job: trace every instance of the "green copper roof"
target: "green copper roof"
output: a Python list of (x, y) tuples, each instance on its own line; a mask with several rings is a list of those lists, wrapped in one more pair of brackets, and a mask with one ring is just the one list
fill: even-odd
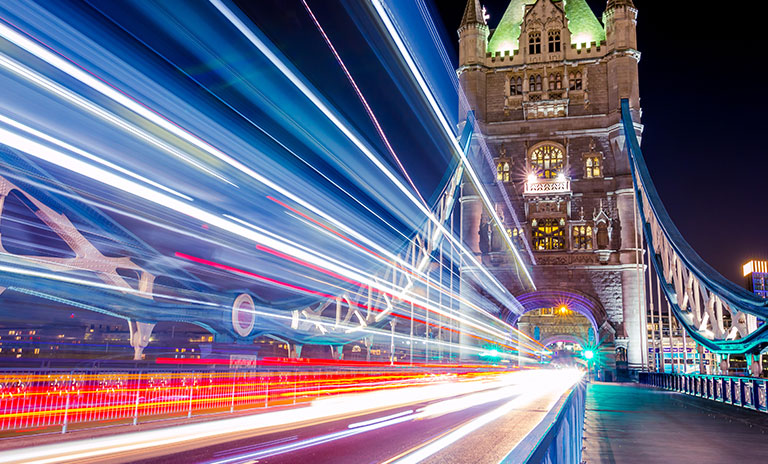
[(511, 51), (519, 49), (519, 38), (521, 31), (521, 26), (525, 10), (525, 6), (535, 4), (537, 0), (511, 0), (511, 1), (489, 41), (487, 51), (494, 53), (497, 51), (503, 52), (507, 50)]
[(594, 42), (599, 43), (606, 39), (605, 31), (600, 23), (585, 0), (565, 0), (565, 11), (571, 36), (571, 43), (578, 46), (583, 43), (589, 43)]
[[(585, 0), (553, 0), (557, 2), (563, 1), (569, 30), (571, 34), (571, 43), (577, 45), (594, 42), (599, 43), (605, 39), (605, 31)], [(518, 50), (522, 23), (526, 5), (533, 5), (538, 0), (512, 0), (489, 41), (487, 50), (491, 53)]]

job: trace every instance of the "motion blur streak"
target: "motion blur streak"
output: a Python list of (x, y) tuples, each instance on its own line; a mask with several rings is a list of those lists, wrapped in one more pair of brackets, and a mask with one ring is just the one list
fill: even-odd
[[(394, 25), (381, 0), (370, 0), (375, 9), (412, 73), (424, 95), (429, 102), (440, 122), (447, 136), (453, 143), (454, 150), (461, 159), (464, 166), (469, 174), (474, 186), (480, 195), (488, 213), (493, 219), (496, 225), (500, 230), (504, 230), (504, 223), (499, 216), (494, 204), (491, 200), (479, 176), (454, 137), (452, 128), (435, 99), (433, 94), (426, 83), (420, 71)], [(523, 262), (516, 247), (512, 242), (508, 234), (501, 234), (509, 249), (512, 250), (518, 262)], [(527, 268), (523, 267), (524, 273), (529, 283), (535, 290), (536, 286)]]
[[(325, 104), (320, 99), (261, 39), (231, 10), (219, 0), (209, 0), (227, 19), (299, 89), (351, 142), (373, 162), (376, 167), (434, 224), (456, 247), (463, 254), (465, 259), (476, 266), (483, 273), (485, 277), (502, 291), (508, 293), (505, 287), (481, 264), (477, 260), (472, 252), (448, 230), (442, 222), (436, 218), (434, 214), (419, 201), (381, 161)], [(454, 143), (458, 148), (458, 144), (454, 139)]]
[[(540, 396), (543, 391), (554, 388), (566, 388), (579, 378), (575, 375), (564, 375), (562, 371), (522, 371), (509, 373), (477, 375), (473, 374), (461, 382), (444, 380), (434, 381), (418, 386), (398, 385), (393, 391), (386, 388), (359, 394), (334, 396), (313, 401), (309, 406), (264, 413), (257, 416), (248, 416), (125, 434), (28, 448), (0, 453), (0, 462), (10, 462), (49, 463), (99, 457), (107, 458), (112, 454), (131, 452), (159, 446), (179, 444), (196, 440), (247, 431), (262, 430), (293, 424), (319, 422), (332, 418), (352, 417), (374, 409), (384, 409), (402, 405), (446, 399), (469, 394), (467, 404), (471, 406), (519, 393), (530, 400), (530, 395)], [(444, 413), (461, 408), (461, 402), (450, 401), (447, 406), (438, 404), (412, 415), (399, 417), (386, 422), (370, 425), (389, 426), (390, 422)], [(523, 406), (527, 401), (522, 400), (507, 405), (494, 416), (484, 417), (485, 423), (514, 408)]]
[[(450, 446), (469, 434), (515, 410), (524, 408), (534, 399), (542, 396), (548, 392), (555, 392), (559, 393), (553, 396), (553, 403), (570, 388), (583, 377), (583, 373), (576, 370), (571, 371), (551, 371), (543, 373), (547, 376), (540, 382), (531, 382), (537, 386), (533, 388), (526, 388), (526, 392), (521, 396), (514, 399), (494, 410), (470, 421), (436, 440), (401, 458), (386, 462), (396, 464), (415, 464)], [(546, 409), (550, 410), (553, 404), (549, 404)]]

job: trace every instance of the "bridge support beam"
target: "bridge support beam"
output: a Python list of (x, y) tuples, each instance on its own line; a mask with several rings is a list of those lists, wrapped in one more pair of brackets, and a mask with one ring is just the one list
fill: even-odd
[(143, 360), (143, 351), (148, 345), (150, 337), (156, 323), (143, 322), (132, 320), (129, 321), (130, 339), (130, 343), (134, 350), (134, 360)]
[(758, 352), (759, 353), (753, 354), (748, 354), (746, 355), (750, 373), (750, 376), (755, 377), (760, 377), (762, 373), (763, 369), (762, 358), (762, 354)]

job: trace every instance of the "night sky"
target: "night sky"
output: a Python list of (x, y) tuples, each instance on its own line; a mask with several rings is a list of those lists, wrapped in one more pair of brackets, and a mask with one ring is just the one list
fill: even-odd
[[(763, 34), (766, 5), (752, 1), (747, 8), (705, 2), (635, 1), (638, 11), (638, 45), (642, 55), (640, 66), (640, 90), (644, 129), (642, 148), (654, 182), (665, 205), (682, 234), (702, 258), (731, 280), (742, 284), (741, 264), (752, 258), (768, 259), (768, 217), (765, 212), (768, 162), (765, 134), (765, 111), (768, 95), (762, 87), (765, 72), (761, 70), (765, 40)], [(457, 45), (457, 32), (466, 0), (435, 0), (436, 7), (443, 20), (450, 43)], [(495, 27), (507, 6), (509, 0), (483, 0), (490, 17), (490, 26)], [(600, 20), (606, 0), (587, 0)]]

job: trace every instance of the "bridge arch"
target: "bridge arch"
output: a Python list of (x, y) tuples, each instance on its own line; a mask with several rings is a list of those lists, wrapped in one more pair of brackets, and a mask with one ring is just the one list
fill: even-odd
[(600, 327), (608, 320), (607, 313), (598, 300), (583, 293), (577, 291), (560, 289), (543, 289), (538, 291), (523, 293), (515, 297), (524, 309), (519, 314), (513, 315), (509, 318), (508, 322), (513, 325), (517, 324), (521, 316), (528, 312), (542, 308), (553, 307), (559, 307), (565, 305), (569, 309), (586, 317), (590, 323), (596, 338), (595, 342), (599, 342)]
[(549, 337), (541, 341), (540, 343), (545, 346), (559, 342), (567, 342), (571, 343), (578, 344), (583, 347), (586, 345), (587, 341), (580, 337), (575, 335), (567, 334), (557, 334)]

